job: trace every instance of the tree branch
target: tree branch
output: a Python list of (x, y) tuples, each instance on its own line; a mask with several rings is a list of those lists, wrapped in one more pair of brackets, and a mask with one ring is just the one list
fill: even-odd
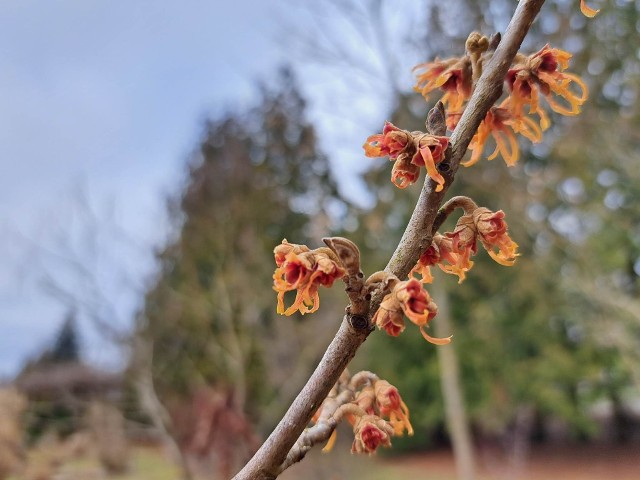
[[(474, 92), (450, 140), (450, 145), (443, 163), (449, 165), (448, 172), (443, 172), (446, 182), (442, 192), (435, 192), (435, 183), (427, 177), (412, 216), (402, 237), (385, 270), (401, 278), (405, 278), (431, 242), (433, 224), (445, 194), (452, 183), (460, 163), (479, 125), (490, 108), (501, 95), (505, 76), (525, 36), (543, 4), (545, 0), (521, 0), (503, 38), (477, 84)], [(379, 292), (371, 298), (368, 322), (358, 322), (346, 315), (337, 333), (316, 369), (273, 432), (244, 468), (235, 476), (233, 480), (272, 480), (278, 476), (280, 467), (292, 447), (304, 430), (313, 415), (371, 331), (370, 320), (377, 309), (383, 293)]]

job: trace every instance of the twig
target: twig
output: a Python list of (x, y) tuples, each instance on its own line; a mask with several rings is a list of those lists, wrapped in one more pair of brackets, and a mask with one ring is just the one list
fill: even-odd
[[(505, 76), (525, 36), (543, 4), (545, 0), (521, 0), (503, 38), (477, 84), (474, 92), (450, 140), (450, 145), (443, 163), (449, 164), (449, 170), (442, 173), (446, 181), (444, 189), (435, 193), (434, 182), (426, 180), (414, 211), (400, 242), (385, 270), (394, 274), (399, 278), (405, 278), (431, 242), (433, 224), (445, 194), (452, 182), (461, 160), (480, 123), (490, 108), (501, 95)], [(352, 322), (348, 313), (344, 318), (340, 328), (311, 377), (270, 436), (243, 469), (235, 476), (233, 480), (274, 480), (280, 472), (280, 468), (292, 447), (304, 430), (311, 418), (340, 376), (342, 372), (371, 331), (368, 322)], [(372, 295), (369, 322), (381, 300), (381, 294)]]

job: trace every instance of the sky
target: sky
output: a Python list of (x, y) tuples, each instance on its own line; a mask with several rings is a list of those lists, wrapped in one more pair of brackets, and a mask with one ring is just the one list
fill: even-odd
[[(185, 164), (200, 135), (201, 121), (209, 114), (252, 102), (255, 82), (284, 59), (278, 40), (280, 26), (266, 2), (245, 0), (231, 2), (188, 0), (181, 2), (151, 1), (128, 2), (60, 0), (46, 1), (0, 1), (0, 250), (0, 379), (14, 374), (23, 362), (51, 342), (69, 310), (58, 290), (90, 295), (102, 310), (111, 308), (116, 328), (129, 326), (141, 291), (153, 271), (153, 246), (161, 245), (167, 233), (165, 197), (175, 192), (184, 177)], [(114, 351), (87, 319), (80, 323), (85, 355), (96, 364), (114, 367)]]
[[(170, 228), (166, 212), (166, 198), (180, 193), (190, 154), (198, 145), (204, 119), (232, 109), (247, 107), (257, 100), (257, 81), (268, 81), (284, 62), (293, 66), (309, 105), (308, 116), (318, 129), (321, 148), (328, 154), (334, 174), (345, 195), (363, 206), (369, 201), (359, 175), (372, 164), (362, 153), (362, 141), (381, 128), (394, 88), (411, 88), (411, 66), (426, 59), (413, 56), (420, 49), (403, 47), (406, 39), (424, 38), (424, 16), (418, 13), (421, 3), (413, 0), (396, 0), (371, 13), (369, 2), (326, 1), (319, 5), (298, 1), (212, 0), (109, 2), (11, 0), (0, 3), (0, 252), (0, 380), (14, 375), (24, 362), (52, 343), (72, 305), (77, 306), (85, 358), (104, 368), (120, 368), (125, 357), (107, 338), (127, 331), (155, 271), (154, 252), (165, 242)], [(110, 321), (97, 327), (89, 312)], [(389, 36), (385, 29), (404, 33)]]
[[(347, 195), (364, 205), (368, 201), (357, 174), (369, 167), (360, 147), (364, 138), (378, 130), (390, 105), (384, 100), (389, 84), (378, 55), (386, 48), (379, 23), (365, 23), (367, 3), (353, 3), (351, 21), (334, 15), (344, 7), (340, 2), (325, 2), (320, 9), (294, 1), (266, 2), (258, 0), (212, 0), (109, 2), (11, 0), (0, 3), (0, 252), (0, 380), (12, 377), (26, 361), (51, 344), (73, 305), (77, 307), (83, 353), (88, 360), (105, 368), (119, 368), (126, 357), (108, 338), (126, 332), (155, 271), (154, 253), (166, 240), (170, 228), (166, 212), (166, 197), (180, 193), (189, 157), (200, 137), (204, 119), (234, 108), (244, 108), (257, 100), (257, 82), (270, 79), (282, 63), (293, 64), (308, 101), (310, 119), (317, 125), (323, 150), (329, 154), (333, 172)], [(384, 14), (386, 24), (407, 30), (406, 15), (396, 15), (401, 3), (405, 12), (417, 4), (411, 0), (398, 0)], [(91, 312), (110, 321), (97, 327)], [(363, 121), (354, 121), (355, 111)]]

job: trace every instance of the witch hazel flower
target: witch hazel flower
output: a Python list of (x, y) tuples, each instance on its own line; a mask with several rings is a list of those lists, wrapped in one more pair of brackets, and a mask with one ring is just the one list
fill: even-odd
[(394, 435), (402, 435), (405, 430), (410, 437), (414, 432), (409, 419), (409, 409), (401, 397), (397, 388), (385, 380), (377, 380), (373, 386), (376, 404), (381, 416), (387, 417), (394, 430)]
[[(303, 314), (316, 312), (319, 307), (319, 297), (318, 290), (320, 286), (331, 287), (336, 279), (344, 277), (345, 271), (338, 258), (331, 249), (324, 247), (312, 250), (303, 245), (291, 244), (285, 240), (274, 249), (274, 256), (277, 267), (273, 276), (274, 280), (274, 290), (278, 293), (277, 302), (277, 313), (289, 316), (298, 311)], [(296, 290), (296, 297), (291, 307), (285, 308), (284, 301), (285, 293)]]
[(386, 421), (375, 415), (362, 415), (356, 419), (353, 430), (354, 434), (354, 439), (350, 453), (362, 453), (373, 454), (380, 446), (387, 447), (391, 447), (391, 437), (394, 432), (393, 427)]
[(452, 58), (419, 64), (412, 70), (416, 72), (417, 82), (413, 89), (420, 93), (426, 100), (434, 90), (440, 89), (444, 94), (440, 100), (447, 106), (449, 110), (455, 111), (460, 110), (465, 102), (471, 95), (473, 87), (472, 66), (471, 60), (467, 55), (459, 58)]
[[(529, 56), (517, 55), (518, 61), (508, 72), (506, 80), (510, 93), (508, 106), (516, 117), (522, 117), (522, 110), (525, 105), (529, 105), (529, 113), (539, 115), (541, 128), (545, 130), (549, 122), (546, 114), (539, 103), (539, 93), (543, 95), (552, 110), (562, 115), (572, 116), (580, 113), (580, 106), (586, 101), (588, 94), (588, 88), (582, 79), (576, 75), (565, 72), (568, 67), (571, 54), (565, 51), (551, 47), (547, 44), (539, 51)], [(557, 102), (553, 95), (563, 98), (563, 103)]]
[(433, 135), (421, 132), (410, 132), (399, 128), (387, 121), (384, 126), (382, 133), (369, 136), (363, 146), (366, 157), (389, 157), (389, 161), (394, 161), (391, 180), (398, 188), (405, 188), (418, 180), (421, 167), (425, 167), (428, 176), (437, 183), (436, 191), (441, 191), (444, 184), (444, 179), (437, 169), (436, 165), (444, 160), (446, 149), (449, 143), (448, 137)]
[(413, 278), (406, 281), (397, 282), (390, 293), (385, 296), (372, 321), (379, 328), (384, 330), (391, 336), (398, 336), (405, 328), (403, 314), (413, 323), (418, 326), (422, 335), (428, 342), (439, 345), (450, 343), (450, 338), (435, 338), (428, 335), (425, 330), (430, 320), (436, 316), (438, 309), (427, 291), (423, 289), (422, 285), (417, 279)]
[(510, 237), (507, 232), (508, 226), (504, 220), (505, 214), (502, 210), (494, 212), (486, 208), (479, 207), (473, 213), (473, 219), (480, 241), (493, 260), (502, 265), (507, 266), (512, 266), (519, 255), (517, 252), (518, 245)]
[(533, 120), (525, 115), (516, 116), (509, 108), (509, 104), (506, 100), (499, 106), (491, 107), (484, 118), (470, 144), (469, 149), (473, 152), (469, 160), (460, 163), (468, 168), (478, 162), (488, 139), (492, 137), (496, 146), (494, 152), (486, 159), (491, 160), (500, 155), (508, 166), (514, 166), (519, 158), (519, 145), (515, 134), (519, 133), (534, 143), (539, 143), (542, 139), (542, 128)]

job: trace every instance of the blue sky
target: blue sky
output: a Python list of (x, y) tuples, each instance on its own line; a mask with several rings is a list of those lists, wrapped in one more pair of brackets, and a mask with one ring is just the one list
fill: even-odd
[[(153, 248), (162, 244), (169, 229), (164, 206), (166, 195), (179, 191), (189, 154), (197, 144), (203, 118), (254, 102), (256, 81), (270, 78), (279, 64), (293, 63), (310, 104), (309, 115), (319, 130), (322, 148), (330, 155), (332, 169), (347, 194), (360, 191), (356, 174), (371, 165), (361, 151), (362, 140), (380, 128), (391, 99), (388, 63), (399, 73), (394, 79), (402, 89), (411, 86), (410, 66), (423, 59), (411, 55), (417, 50), (400, 47), (405, 38), (385, 36), (384, 27), (418, 38), (422, 33), (422, 16), (406, 14), (418, 7), (414, 0), (395, 0), (383, 8), (378, 19), (366, 9), (375, 2), (352, 2), (348, 17), (340, 1), (307, 4), (294, 1), (268, 2), (257, 0), (214, 1), (208, 0), (122, 2), (62, 0), (46, 1), (0, 1), (0, 250), (0, 379), (15, 373), (25, 359), (41, 350), (56, 334), (69, 308), (52, 291), (53, 286), (84, 300), (121, 330), (127, 327), (154, 270)], [(83, 314), (82, 338), (87, 356), (95, 363), (113, 367), (118, 356)]]
[[(23, 0), (0, 2), (0, 249), (0, 377), (14, 373), (26, 356), (33, 355), (56, 334), (67, 308), (46, 291), (48, 275), (70, 288), (77, 288), (66, 259), (86, 258), (116, 310), (114, 323), (126, 324), (137, 299), (118, 281), (118, 275), (127, 276), (140, 287), (153, 268), (151, 247), (161, 242), (167, 230), (163, 197), (179, 185), (190, 150), (196, 145), (200, 122), (207, 114), (251, 101), (254, 81), (283, 59), (276, 42), (278, 25), (265, 1), (110, 2), (42, 1)], [(88, 356), (97, 363), (112, 363), (113, 353), (86, 324), (82, 330)], [(92, 250), (77, 239), (91, 229), (100, 234), (99, 246)], [(108, 241), (115, 225), (136, 247), (122, 247), (123, 240)]]

